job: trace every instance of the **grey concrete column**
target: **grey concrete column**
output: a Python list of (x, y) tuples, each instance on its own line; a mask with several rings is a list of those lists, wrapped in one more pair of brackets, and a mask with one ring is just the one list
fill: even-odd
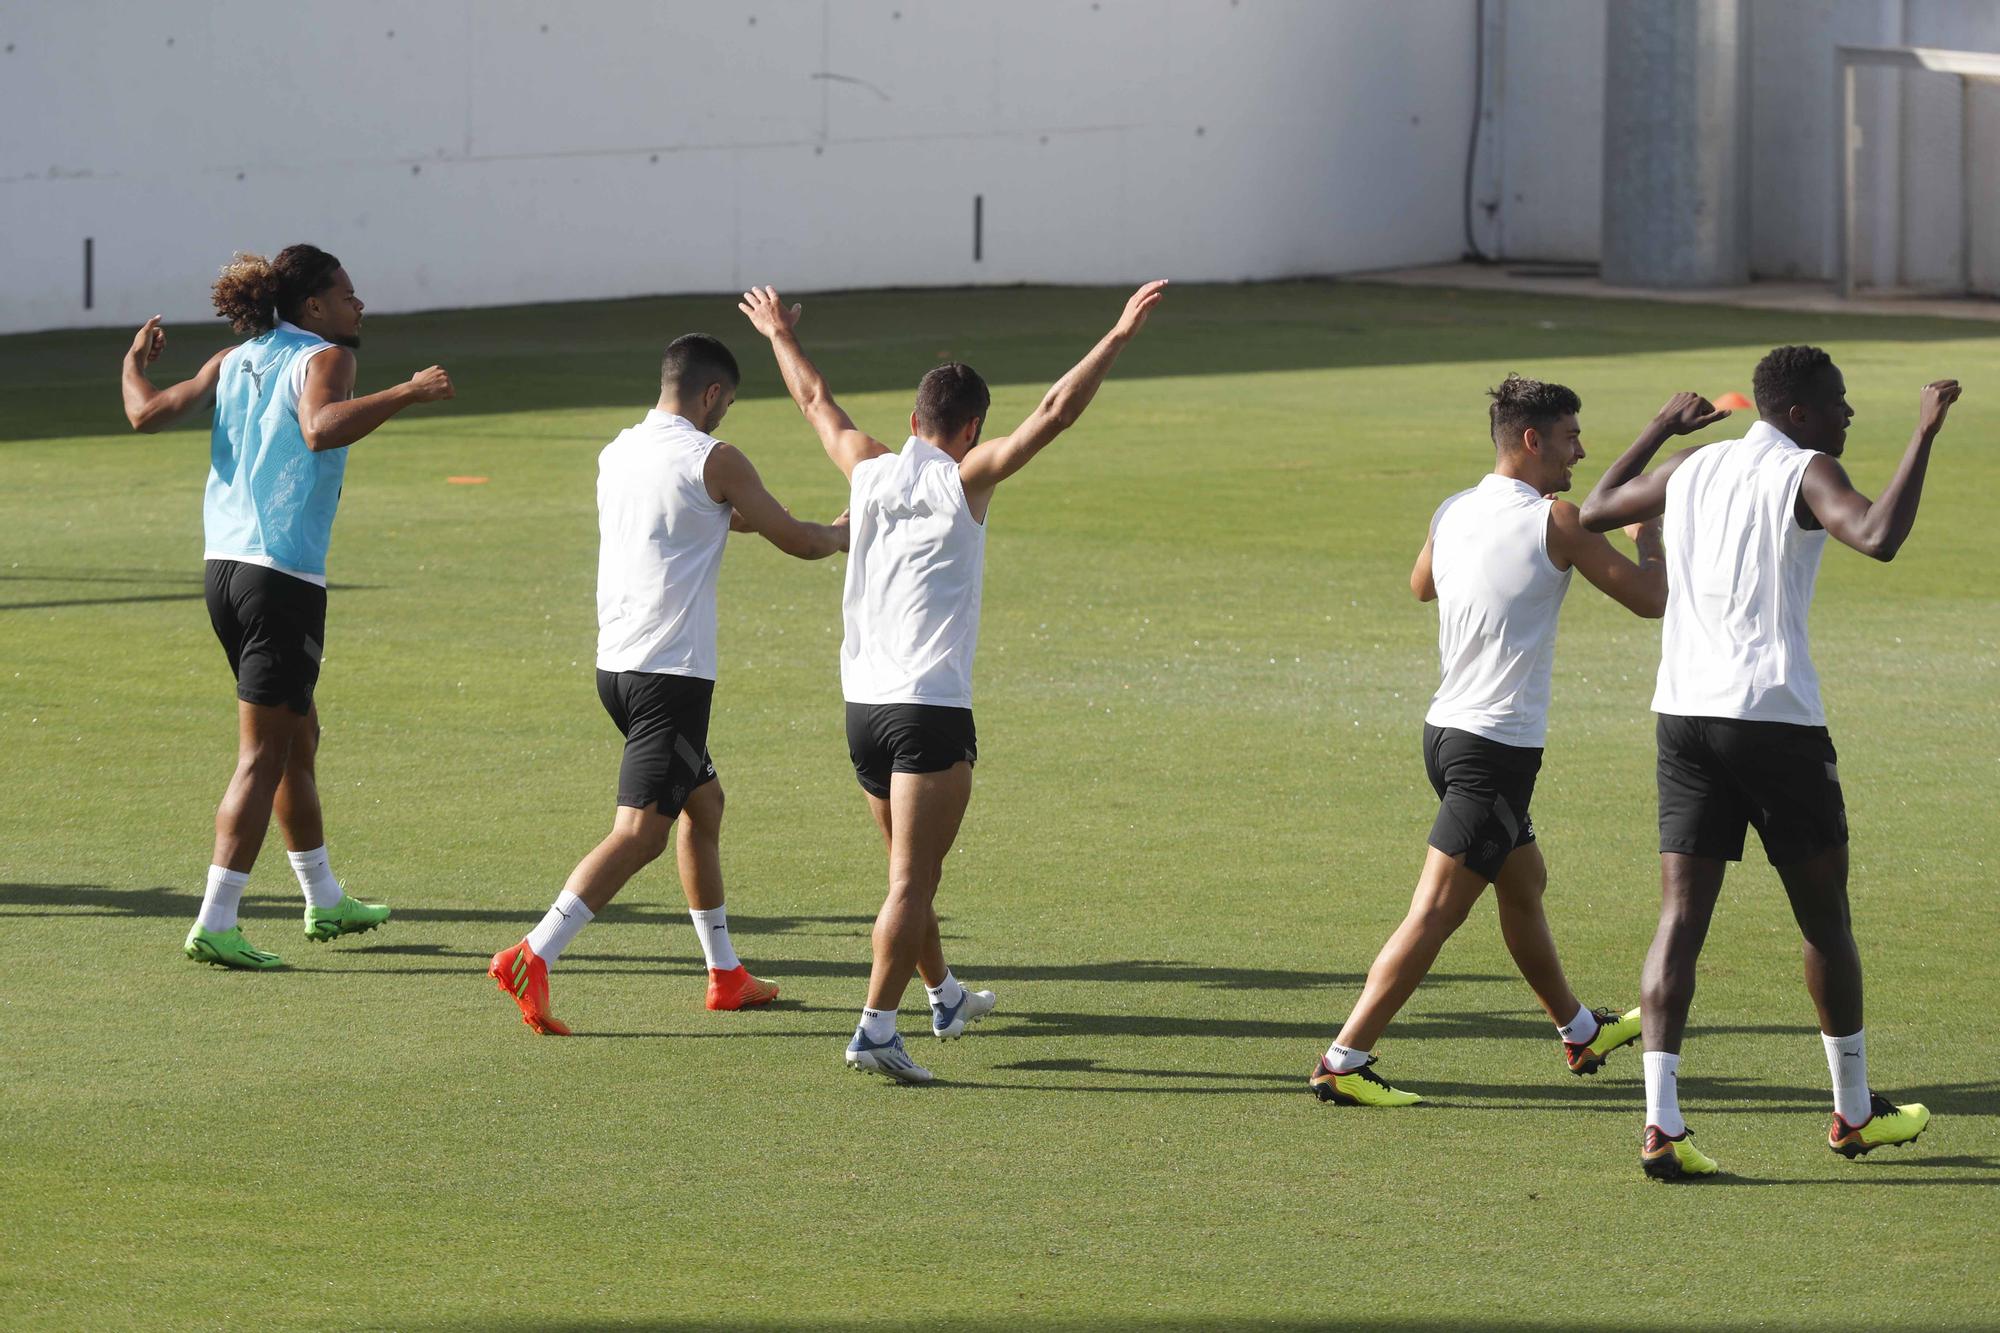
[(1748, 6), (1738, 0), (1610, 0), (1607, 25), (1602, 274), (1608, 284), (1662, 287), (1738, 285), (1748, 281)]

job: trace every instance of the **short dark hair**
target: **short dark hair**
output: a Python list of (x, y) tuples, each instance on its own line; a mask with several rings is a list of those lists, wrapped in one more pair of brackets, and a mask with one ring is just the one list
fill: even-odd
[(740, 370), (732, 353), (718, 338), (702, 333), (689, 333), (676, 338), (666, 348), (661, 365), (661, 386), (681, 398), (697, 397), (713, 383), (723, 382), (733, 389), (740, 384)]
[(983, 378), (969, 366), (954, 361), (936, 366), (924, 376), (918, 388), (915, 407), (916, 424), (920, 432), (946, 438), (954, 436), (975, 420), (983, 421), (990, 406), (990, 392)]
[(1830, 355), (1821, 348), (1805, 345), (1788, 345), (1774, 348), (1758, 363), (1753, 374), (1753, 395), (1760, 414), (1781, 415), (1812, 394), (1824, 377), (1835, 368)]
[(1528, 428), (1545, 431), (1561, 418), (1581, 411), (1581, 398), (1567, 386), (1537, 380), (1510, 373), (1498, 386), (1489, 389), (1491, 434), (1495, 444), (1519, 444)]

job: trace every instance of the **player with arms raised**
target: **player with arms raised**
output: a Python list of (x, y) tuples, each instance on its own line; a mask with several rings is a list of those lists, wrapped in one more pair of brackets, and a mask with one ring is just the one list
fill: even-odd
[(1134, 292), (1114, 328), (1049, 390), (1030, 416), (1009, 435), (980, 441), (990, 399), (985, 383), (972, 368), (955, 362), (936, 366), (921, 380), (905, 447), (896, 453), (855, 427), (795, 338), (799, 307), (785, 307), (769, 286), (745, 293), (740, 308), (771, 344), (789, 392), (850, 484), (851, 548), (844, 593), (841, 669), (850, 757), (888, 853), (888, 891), (873, 930), (873, 964), (862, 1018), (843, 1056), (848, 1067), (911, 1083), (930, 1082), (931, 1072), (911, 1061), (896, 1030), (896, 1015), (912, 971), (921, 975), (929, 995), (934, 1036), (953, 1040), (995, 1007), (991, 991), (968, 991), (953, 975), (944, 958), (934, 904), (944, 862), (968, 806), (977, 747), (971, 704), (972, 667), (978, 634), (987, 513), (996, 488), (1081, 417), (1120, 353), (1164, 296), (1166, 282), (1155, 280)]
[(1628, 609), (1649, 619), (1661, 615), (1667, 594), (1657, 523), (1631, 529), (1640, 557), (1636, 564), (1582, 525), (1577, 506), (1554, 497), (1571, 486), (1573, 466), (1585, 457), (1578, 420), (1581, 399), (1567, 387), (1511, 375), (1490, 393), (1490, 433), (1496, 452), (1495, 468), (1479, 485), (1448, 498), (1435, 514), (1410, 578), (1417, 599), (1438, 602), (1441, 683), (1426, 714), (1423, 741), (1426, 772), (1440, 800), (1420, 878), (1407, 915), (1372, 963), (1362, 995), (1308, 1082), (1319, 1100), (1346, 1105), (1405, 1106), (1423, 1098), (1390, 1085), (1373, 1070), (1372, 1047), (1491, 883), (1504, 944), (1556, 1028), (1571, 1073), (1587, 1076), (1639, 1035), (1639, 1013), (1583, 1006), (1567, 981), (1542, 904), (1548, 877), (1529, 807), (1543, 755), (1559, 612), (1574, 570)]
[(1696, 966), (1729, 861), (1741, 860), (1747, 827), (1755, 825), (1803, 935), (1806, 983), (1817, 1010), (1836, 1103), (1828, 1143), (1846, 1157), (1915, 1139), (1930, 1119), (1923, 1104), (1895, 1105), (1868, 1086), (1862, 1027), (1862, 973), (1848, 913), (1848, 821), (1808, 640), (1807, 619), (1827, 535), (1880, 561), (1892, 559), (1912, 530), (1933, 442), (1961, 389), (1955, 380), (1938, 380), (1922, 390), (1919, 422), (1895, 475), (1878, 501), (1857, 492), (1839, 462), (1852, 416), (1840, 370), (1818, 347), (1774, 348), (1754, 369), (1753, 392), (1760, 419), (1743, 438), (1682, 450), (1650, 473), (1642, 471), (1663, 444), (1708, 405), (1693, 399), (1680, 419), (1664, 412), (1603, 475), (1583, 506), (1584, 523), (1594, 531), (1664, 515), (1670, 589), (1656, 693), (1662, 912), (1642, 978), (1647, 1114), (1640, 1159), (1647, 1176), (1676, 1179), (1714, 1175), (1719, 1167), (1691, 1143), (1677, 1096), (1677, 1070)]
[(214, 308), (251, 340), (212, 355), (193, 378), (161, 390), (145, 373), (164, 348), (158, 316), (140, 328), (123, 362), (123, 403), (133, 429), (153, 433), (192, 411), (215, 405), (204, 513), (207, 611), (237, 681), (239, 745), (238, 763), (216, 815), (214, 849), (200, 912), (183, 945), (189, 959), (248, 970), (281, 967), (281, 958), (248, 945), (237, 922), (240, 900), (274, 811), (305, 899), (304, 934), (315, 943), (374, 928), (389, 917), (388, 907), (347, 898), (331, 871), (315, 777), (321, 725), (314, 697), (325, 639), (326, 559), (349, 448), (407, 407), (454, 396), (449, 376), (435, 365), (388, 390), (353, 398), (363, 305), (338, 259), (311, 245), (293, 245), (270, 260), (239, 253), (213, 286)]

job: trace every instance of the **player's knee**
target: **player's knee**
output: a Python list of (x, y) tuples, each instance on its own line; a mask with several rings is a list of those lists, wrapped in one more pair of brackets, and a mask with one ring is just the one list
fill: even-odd
[(691, 794), (681, 815), (692, 832), (712, 838), (718, 834), (726, 806), (724, 791), (719, 781), (711, 780)]
[(620, 828), (613, 833), (624, 855), (642, 864), (650, 863), (664, 854), (671, 842), (672, 824), (667, 822), (650, 820), (644, 823)]

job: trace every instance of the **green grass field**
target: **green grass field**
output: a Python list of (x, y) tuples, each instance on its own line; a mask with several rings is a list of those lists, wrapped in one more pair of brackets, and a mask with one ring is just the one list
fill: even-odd
[[(2000, 1324), (2000, 970), (1991, 897), (2000, 851), (2000, 602), (1995, 593), (1999, 326), (1289, 283), (1175, 290), (1080, 426), (1002, 490), (991, 514), (975, 798), (940, 899), (956, 970), (1003, 1005), (970, 1041), (935, 1048), (916, 991), (903, 1030), (943, 1082), (910, 1090), (843, 1073), (884, 865), (845, 756), (836, 663), (841, 559), (806, 566), (738, 537), (722, 573), (721, 678), (711, 742), (731, 803), (723, 850), (738, 948), (785, 996), (766, 1013), (706, 1013), (699, 954), (668, 864), (637, 879), (555, 969), (556, 1008), (581, 1035), (537, 1040), (482, 974), (488, 954), (520, 938), (609, 821), (619, 749), (592, 688), (595, 452), (647, 408), (664, 339), (704, 327), (734, 344), (748, 376), (723, 431), (802, 515), (832, 516), (845, 494), (732, 301), (709, 297), (370, 319), (362, 390), (442, 361), (458, 400), (407, 414), (356, 448), (335, 534), (321, 769), (334, 866), (352, 889), (396, 906), (386, 931), (318, 948), (298, 938), (299, 896), (272, 835), (245, 902), (250, 938), (293, 961), (281, 974), (224, 974), (181, 957), (234, 747), (232, 687), (202, 610), (200, 502), (207, 426), (137, 438), (119, 415), (117, 331), (0, 339), (0, 1088), (0, 1326), (32, 1328), (984, 1328), (1941, 1328)], [(1404, 583), (1434, 504), (1490, 467), (1482, 390), (1510, 369), (1571, 383), (1585, 399), (1580, 493), (1673, 389), (1744, 390), (1757, 356), (1784, 340), (1829, 345), (1859, 408), (1846, 462), (1864, 490), (1886, 481), (1929, 378), (1963, 378), (1913, 539), (1891, 567), (1830, 547), (1819, 585), (1815, 641), (1848, 795), (1875, 1082), (1937, 1112), (1921, 1144), (1849, 1164), (1826, 1151), (1827, 1076), (1783, 893), (1757, 854), (1731, 876), (1705, 958), (1682, 1079), (1688, 1116), (1728, 1179), (1675, 1189), (1639, 1175), (1640, 1061), (1625, 1051), (1596, 1080), (1574, 1080), (1482, 905), (1380, 1048), (1386, 1069), (1433, 1104), (1405, 1113), (1321, 1107), (1303, 1082), (1408, 898), (1434, 805), (1417, 756), (1421, 714), (1436, 679), (1435, 616)], [(1551, 866), (1550, 910), (1571, 976), (1589, 1003), (1632, 1003), (1657, 908), (1649, 702), (1658, 635), (1578, 581), (1568, 601), (1536, 819)], [(802, 336), (861, 425), (899, 443), (916, 379), (942, 354), (985, 370), (1002, 430), (1112, 321), (1121, 291), (985, 290), (809, 298)], [(211, 327), (173, 329), (162, 371), (184, 375), (224, 339)]]

